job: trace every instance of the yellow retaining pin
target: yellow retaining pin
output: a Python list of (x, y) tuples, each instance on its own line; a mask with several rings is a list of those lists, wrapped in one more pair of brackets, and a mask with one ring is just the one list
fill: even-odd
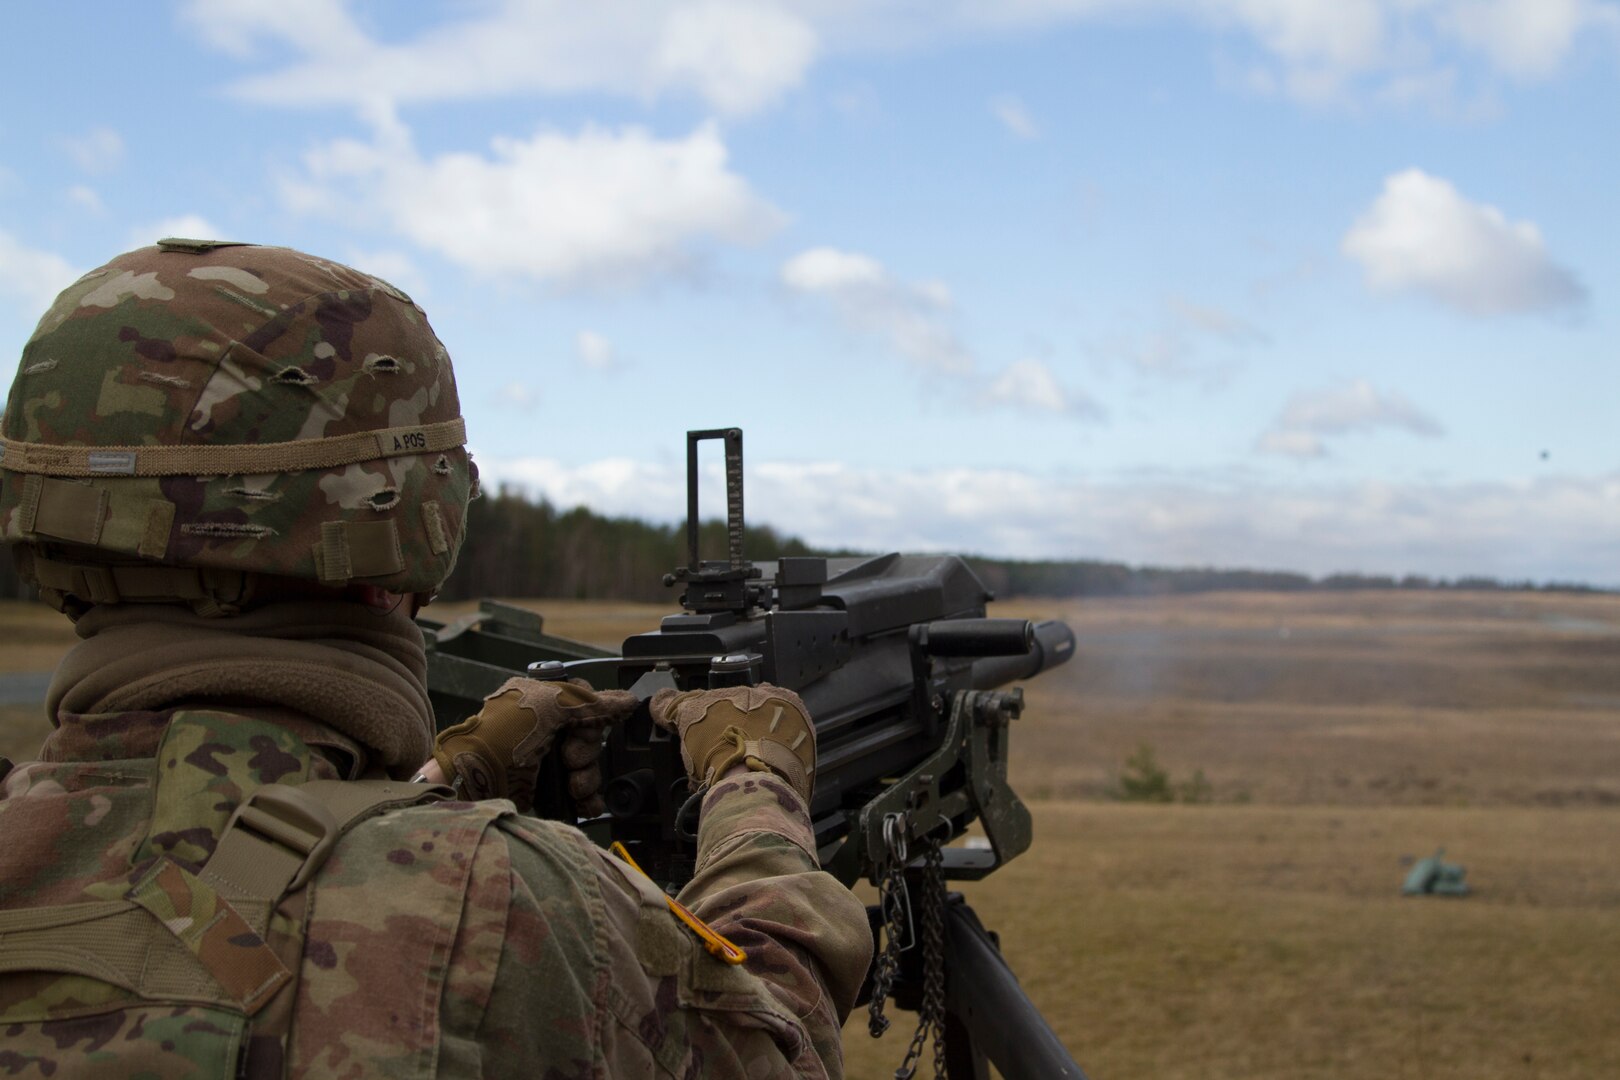
[[(735, 965), (742, 964), (747, 958), (746, 952), (715, 931), (677, 900), (665, 894), (664, 898), (672, 913), (696, 935), (708, 952), (728, 964)], [(638, 873), (645, 874), (621, 842), (613, 841), (609, 850), (620, 858)]]

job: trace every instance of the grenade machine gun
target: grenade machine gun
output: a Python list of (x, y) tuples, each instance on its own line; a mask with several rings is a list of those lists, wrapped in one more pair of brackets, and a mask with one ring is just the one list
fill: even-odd
[[(487, 600), (476, 613), (447, 624), (424, 618), (430, 693), (440, 729), (467, 717), (510, 675), (583, 679), (597, 689), (629, 689), (644, 701), (665, 686), (686, 690), (769, 682), (798, 692), (815, 723), (818, 751), (811, 815), (822, 867), (850, 886), (863, 879), (877, 885), (881, 903), (868, 909), (879, 948), (864, 991), (874, 1036), (889, 1025), (882, 1010), (889, 997), (921, 1018), (900, 1075), (910, 1075), (931, 1033), (936, 1061), (956, 1080), (986, 1078), (988, 1061), (1010, 1080), (1084, 1075), (1024, 992), (974, 912), (945, 882), (981, 879), (1027, 849), (1033, 836), (1029, 812), (1007, 783), (1009, 730), (1024, 708), (1022, 689), (1008, 686), (1071, 658), (1076, 640), (1067, 624), (985, 617), (992, 595), (957, 556), (799, 557), (752, 563), (743, 557), (743, 460), (740, 428), (687, 432), (687, 565), (664, 577), (665, 585), (683, 585), (680, 612), (666, 616), (657, 630), (628, 637), (617, 654), (546, 633), (539, 614)], [(535, 813), (576, 824), (601, 845), (620, 841), (654, 880), (673, 892), (693, 876), (696, 814), (676, 739), (654, 724), (644, 703), (628, 720), (607, 730), (601, 760), (607, 814), (577, 821), (556, 761), (543, 763)], [(714, 439), (724, 444), (728, 557), (704, 562), (699, 551), (699, 446)], [(952, 846), (977, 821), (984, 835), (971, 846)]]

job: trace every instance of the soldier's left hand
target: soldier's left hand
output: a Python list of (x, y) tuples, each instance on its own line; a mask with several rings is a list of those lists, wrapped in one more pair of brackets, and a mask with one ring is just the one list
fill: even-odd
[(679, 692), (669, 688), (658, 691), (649, 702), (653, 721), (679, 735), (683, 760), (694, 788), (710, 787), (737, 765), (756, 771), (771, 771), (789, 783), (807, 803), (811, 797), (816, 760), (816, 731), (801, 698), (793, 691), (764, 683), (754, 686)]
[(569, 792), (581, 817), (595, 816), (603, 811), (599, 759), (604, 725), (624, 719), (636, 707), (637, 699), (625, 690), (594, 691), (581, 680), (543, 681), (515, 676), (487, 697), (479, 713), (441, 732), (435, 742), (434, 758), (448, 780), (466, 799), (509, 798), (524, 812), (533, 808), (535, 783), (541, 759), (560, 739), (562, 760), (568, 772)]

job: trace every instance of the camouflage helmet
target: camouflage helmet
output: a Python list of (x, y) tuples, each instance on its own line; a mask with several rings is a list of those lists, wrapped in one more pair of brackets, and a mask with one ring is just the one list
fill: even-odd
[(286, 248), (172, 239), (119, 256), (61, 292), (26, 345), (0, 427), (0, 540), (17, 546), (18, 570), (60, 608), (128, 601), (186, 601), (208, 614), (235, 610), (266, 574), (335, 586), (364, 582), (397, 592), (432, 592), (449, 576), (462, 539), (467, 501), (475, 485), (449, 356), (420, 309), (399, 289), (359, 271)]

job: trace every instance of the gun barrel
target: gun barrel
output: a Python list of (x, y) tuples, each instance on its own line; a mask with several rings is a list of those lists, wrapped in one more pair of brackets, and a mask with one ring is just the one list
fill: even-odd
[(1050, 667), (1054, 667), (1067, 661), (1074, 655), (1076, 642), (1072, 629), (1060, 620), (1046, 620), (1033, 625), (1033, 645), (1026, 654), (1014, 656), (988, 656), (975, 661), (972, 667), (972, 683), (975, 689), (991, 689), (1015, 681), (1031, 678)]

